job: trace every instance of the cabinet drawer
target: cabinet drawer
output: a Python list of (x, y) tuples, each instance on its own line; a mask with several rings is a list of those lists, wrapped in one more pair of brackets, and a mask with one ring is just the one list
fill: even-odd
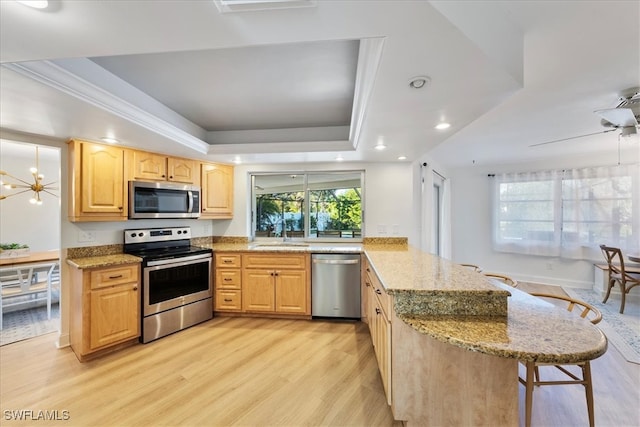
[(240, 269), (217, 269), (215, 279), (215, 289), (241, 289), (241, 279), (242, 275)]
[(241, 311), (242, 307), (242, 300), (241, 296), (242, 294), (240, 290), (217, 290), (215, 294), (215, 303), (214, 310)]
[(304, 254), (244, 254), (242, 262), (245, 268), (257, 268), (280, 269), (306, 269), (308, 256)]
[(128, 283), (139, 283), (139, 264), (130, 264), (117, 267), (112, 267), (92, 270), (90, 273), (90, 277), (91, 289)]
[(241, 258), (242, 258), (240, 254), (215, 254), (215, 267), (226, 267), (241, 268)]
[(386, 317), (389, 318), (391, 317), (391, 311), (392, 303), (391, 296), (387, 294), (383, 286), (375, 273), (370, 267), (368, 263), (366, 263), (365, 268), (365, 279), (371, 286), (374, 294), (379, 302), (381, 307), (384, 312)]

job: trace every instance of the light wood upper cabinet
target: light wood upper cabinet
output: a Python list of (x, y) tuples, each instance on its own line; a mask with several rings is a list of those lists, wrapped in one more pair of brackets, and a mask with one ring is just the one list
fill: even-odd
[(201, 185), (202, 189), (201, 198), (201, 218), (218, 219), (231, 219), (233, 216), (233, 178), (234, 170), (233, 166), (220, 164), (206, 163), (201, 163)]
[(193, 160), (180, 158), (170, 157), (154, 153), (134, 150), (130, 150), (127, 154), (131, 157), (130, 164), (131, 170), (129, 175), (131, 180), (141, 180), (164, 181), (178, 182), (199, 185), (199, 172), (197, 169), (197, 162)]
[(69, 220), (73, 222), (78, 221), (121, 221), (127, 219), (127, 212), (126, 183), (124, 179), (124, 149), (119, 147), (97, 144), (72, 139), (69, 143), (69, 166), (70, 170), (69, 187)]

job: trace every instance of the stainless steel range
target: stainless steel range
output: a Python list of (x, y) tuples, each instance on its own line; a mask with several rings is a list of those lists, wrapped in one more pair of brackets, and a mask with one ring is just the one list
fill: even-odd
[(124, 231), (124, 252), (142, 257), (142, 307), (141, 342), (145, 343), (213, 318), (211, 266), (213, 250), (191, 245), (191, 227), (168, 227), (170, 228), (130, 229)]

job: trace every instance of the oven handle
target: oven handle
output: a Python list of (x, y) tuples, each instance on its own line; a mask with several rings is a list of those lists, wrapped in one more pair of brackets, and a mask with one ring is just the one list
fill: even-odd
[(163, 265), (174, 264), (179, 264), (190, 261), (195, 260), (203, 260), (208, 258), (211, 259), (212, 257), (211, 253), (206, 254), (202, 254), (175, 258), (146, 262), (148, 267)]

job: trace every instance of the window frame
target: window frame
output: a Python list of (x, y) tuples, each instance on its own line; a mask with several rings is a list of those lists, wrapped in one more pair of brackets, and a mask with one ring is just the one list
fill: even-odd
[[(294, 242), (315, 243), (361, 243), (365, 234), (365, 170), (359, 169), (351, 169), (347, 170), (305, 170), (283, 171), (259, 171), (249, 172), (250, 194), (250, 208), (248, 213), (249, 217), (250, 241), (266, 242), (283, 241), (283, 237), (274, 237), (256, 236), (257, 220), (256, 191), (256, 177), (265, 176), (303, 176), (303, 183), (300, 191), (304, 193), (304, 198), (302, 214), (304, 219), (303, 224), (303, 237), (290, 237), (287, 239)], [(310, 193), (314, 190), (309, 188), (309, 177), (316, 175), (354, 175), (359, 174), (360, 186), (360, 200), (361, 220), (360, 237), (313, 237), (310, 235), (311, 227), (311, 202)]]
[[(640, 244), (640, 196), (640, 178), (638, 174), (638, 164), (624, 166), (583, 168), (525, 173), (515, 173), (503, 174), (496, 178), (492, 190), (492, 219), (493, 249), (500, 252), (557, 257), (571, 259), (595, 260), (601, 257), (599, 243), (619, 247), (625, 252), (637, 251)], [(525, 224), (532, 221), (541, 223), (546, 221), (551, 223), (550, 239), (524, 238), (518, 241), (506, 239), (501, 227), (504, 222)], [(520, 183), (525, 185), (535, 182), (547, 182), (551, 183), (550, 199), (532, 199), (512, 200), (502, 195), (501, 186)], [(544, 202), (550, 202), (552, 211), (548, 219), (525, 218), (513, 219), (503, 215), (502, 206), (509, 203)], [(591, 189), (608, 182), (617, 182), (621, 178), (628, 179), (629, 189), (624, 191), (629, 195), (623, 196), (619, 193), (606, 194), (601, 197), (590, 197), (585, 199), (580, 193), (586, 189)], [(612, 208), (615, 202), (630, 204), (626, 219), (616, 219)], [(591, 237), (594, 224), (602, 224), (603, 231), (610, 227), (611, 232)], [(606, 219), (599, 217), (595, 220), (587, 218), (597, 212), (598, 207), (607, 214)], [(630, 230), (628, 234), (619, 233), (615, 234), (613, 230), (622, 228)], [(531, 232), (535, 234), (536, 230), (523, 226), (523, 230)], [(589, 209), (585, 211), (581, 207), (584, 202)], [(588, 203), (592, 201), (596, 203), (593, 207)], [(574, 213), (569, 217), (568, 212)]]

